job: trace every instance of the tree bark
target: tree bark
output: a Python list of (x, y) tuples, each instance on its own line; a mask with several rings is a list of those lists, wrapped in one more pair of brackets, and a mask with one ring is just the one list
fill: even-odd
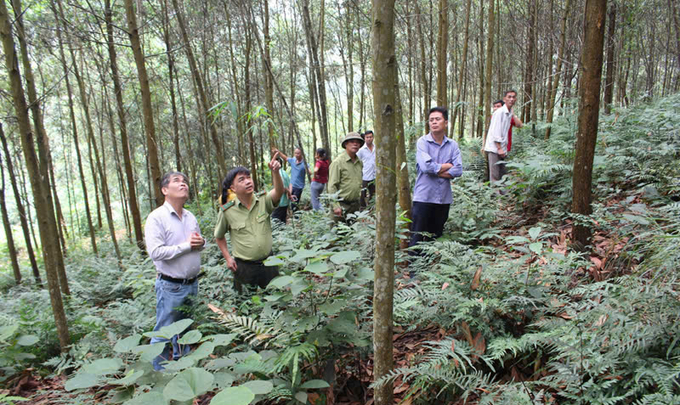
[[(0, 154), (0, 177), (1, 181), (0, 186), (0, 208), (4, 230), (6, 238), (6, 243), (16, 284), (20, 284), (22, 280), (22, 277), (19, 264), (10, 221), (6, 204), (5, 195), (5, 187), (6, 189), (4, 166), (2, 160), (2, 154)], [(4, 132), (2, 127), (2, 123), (0, 123), (0, 136), (4, 141)], [(10, 159), (8, 155), (6, 159)]]
[[(61, 350), (66, 351), (71, 343), (59, 285), (59, 274), (63, 269), (63, 260), (58, 244), (58, 234), (56, 220), (54, 216), (52, 197), (50, 193), (46, 144), (45, 140), (39, 133), (35, 140), (30, 124), (27, 105), (22, 84), (21, 74), (18, 65), (18, 60), (12, 35), (10, 19), (4, 0), (0, 5), (0, 38), (2, 42), (7, 72), (10, 81), (12, 98), (21, 136), (22, 147), (25, 158), (36, 206), (50, 208), (36, 210), (37, 214), (46, 272), (51, 303)], [(35, 151), (36, 143), (38, 148), (38, 156)], [(63, 292), (68, 295), (68, 290)]]
[(68, 65), (64, 51), (64, 43), (62, 35), (62, 30), (64, 22), (64, 17), (61, 2), (57, 1), (52, 4), (53, 12), (58, 23), (57, 32), (60, 59), (64, 73), (64, 81), (66, 86), (67, 92), (70, 119), (71, 123), (78, 168), (83, 196), (83, 201), (85, 208), (91, 245), (95, 256), (98, 255), (98, 251), (94, 226), (91, 214), (89, 196), (86, 184), (81, 152), (79, 146), (79, 138), (75, 113), (73, 93), (70, 82), (70, 78)]
[[(374, 381), (389, 373), (393, 368), (393, 303), (395, 250), (396, 156), (396, 114), (398, 107), (397, 90), (397, 63), (395, 47), (394, 22), (394, 0), (374, 0), (372, 12), (372, 34), (371, 41), (373, 68), (373, 90), (376, 136), (376, 243), (375, 272), (373, 306), (374, 317), (373, 328), (374, 362)], [(393, 403), (393, 386), (388, 383), (374, 389), (375, 405), (387, 405)]]
[[(484, 96), (480, 103), (483, 107), (484, 115), (483, 123), (484, 122), (482, 137), (482, 149), (486, 143), (486, 138), (489, 126), (490, 119), (491, 87), (493, 64), (492, 66), (493, 56), (495, 19), (494, 6), (495, 0), (489, 1), (488, 27), (488, 31), (486, 55), (486, 61), (484, 85)], [(488, 156), (486, 152), (484, 152), (485, 162), (485, 178), (489, 178), (488, 171)]]
[(145, 253), (140, 211), (138, 203), (130, 146), (127, 129), (127, 119), (125, 113), (125, 108), (123, 102), (123, 92), (118, 71), (117, 56), (114, 45), (112, 13), (111, 4), (111, 0), (105, 0), (105, 15), (107, 34), (106, 39), (114, 88), (121, 140), (123, 160), (126, 175), (128, 196), (127, 202), (132, 219), (136, 242), (138, 247)]
[[(533, 91), (534, 87), (534, 65), (535, 67), (534, 56), (536, 45), (535, 39), (536, 37), (536, 0), (529, 0), (529, 12), (528, 41), (527, 58), (525, 79), (524, 88), (524, 103), (522, 113), (522, 118), (523, 122), (527, 123), (532, 121), (532, 106), (535, 104)], [(487, 98), (487, 108), (491, 101), (491, 100)]]
[(174, 80), (175, 70), (174, 57), (171, 46), (170, 23), (167, 0), (163, 0), (161, 4), (163, 11), (163, 21), (162, 25), (163, 31), (163, 36), (166, 47), (166, 51), (168, 70), (168, 83), (170, 96), (172, 116), (174, 148), (175, 158), (175, 166), (177, 171), (182, 172), (182, 163), (180, 147), (180, 142), (178, 116), (174, 86)]
[(132, 48), (140, 84), (144, 122), (144, 127), (146, 135), (147, 154), (146, 158), (152, 179), (153, 187), (152, 185), (156, 207), (161, 206), (164, 202), (164, 197), (161, 192), (160, 188), (161, 172), (158, 156), (158, 151), (151, 99), (151, 94), (147, 72), (144, 59), (134, 6), (132, 0), (124, 0), (124, 3), (129, 31), (128, 32)]
[(462, 139), (464, 135), (464, 120), (461, 118), (464, 117), (465, 109), (461, 103), (464, 101), (463, 92), (463, 84), (467, 65), (469, 41), (469, 32), (471, 8), (471, 0), (466, 0), (466, 9), (465, 24), (463, 46), (463, 53), (461, 62), (457, 88), (457, 103), (454, 111), (460, 111), (461, 117), (458, 134), (458, 138)]
[[(406, 152), (406, 143), (403, 118), (403, 108), (399, 88), (395, 91), (396, 103), (396, 111), (395, 115), (396, 119), (395, 137), (396, 145), (396, 165), (398, 196), (399, 206), (405, 217), (411, 220), (411, 214), (412, 204), (407, 155)], [(400, 245), (400, 249), (406, 249), (408, 246), (408, 239), (402, 239)], [(409, 223), (405, 223), (404, 227), (407, 231), (409, 228)]]
[(11, 156), (7, 141), (0, 127), (0, 139), (5, 156), (5, 160), (15, 201), (17, 212), (19, 217), (27, 253), (36, 285), (42, 288), (42, 282), (33, 247), (33, 243), (31, 241), (31, 233), (29, 229), (26, 212), (21, 197), (20, 191), (18, 187)]
[[(591, 199), (592, 173), (598, 126), (603, 55), (605, 20), (607, 9), (607, 0), (586, 0), (585, 12), (584, 45), (581, 61), (582, 69), (581, 83), (579, 91), (579, 106), (578, 129), (575, 150), (573, 182), (573, 191), (572, 210), (574, 214), (591, 215)], [(591, 230), (589, 226), (577, 223), (573, 229), (573, 241), (583, 247), (589, 244), (591, 234)]]
[(616, 68), (614, 51), (615, 53), (615, 40), (616, 18), (616, 2), (612, 2), (610, 6), (608, 21), (607, 49), (606, 76), (604, 94), (605, 114), (611, 114), (611, 107), (613, 99), (614, 75)]
[(438, 48), (437, 57), (437, 105), (447, 107), (448, 102), (447, 93), (447, 65), (448, 43), (449, 19), (449, 13), (448, 0), (439, 0), (439, 26), (437, 48)]
[(561, 23), (560, 45), (557, 58), (556, 69), (552, 77), (552, 80), (550, 86), (548, 98), (548, 111), (546, 120), (548, 125), (546, 130), (545, 137), (546, 140), (550, 138), (555, 106), (557, 89), (562, 72), (562, 67), (566, 43), (567, 22), (571, 4), (571, 0), (566, 0), (565, 8)]
[(271, 43), (271, 38), (269, 30), (269, 0), (263, 0), (263, 9), (264, 7), (263, 18), (264, 41), (263, 48), (263, 58), (265, 82), (265, 103), (267, 111), (270, 116), (271, 120), (268, 126), (268, 138), (270, 151), (277, 146), (274, 135), (274, 126), (273, 121), (274, 113), (274, 105), (273, 94), (274, 92), (272, 67), (270, 51)]

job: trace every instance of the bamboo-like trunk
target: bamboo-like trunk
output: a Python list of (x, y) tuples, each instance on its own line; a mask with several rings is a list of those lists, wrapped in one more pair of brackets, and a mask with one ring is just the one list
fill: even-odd
[[(602, 70), (605, 21), (607, 6), (607, 0), (586, 0), (585, 12), (584, 45), (581, 60), (582, 69), (581, 84), (579, 91), (579, 106), (578, 129), (575, 149), (573, 185), (572, 213), (584, 215), (591, 215), (592, 175), (595, 147), (597, 139), (600, 101), (600, 93)], [(590, 226), (574, 225), (572, 236), (574, 242), (582, 247), (586, 246), (590, 243), (591, 231)]]
[(571, 0), (566, 0), (565, 8), (561, 23), (560, 44), (556, 65), (556, 69), (552, 77), (552, 81), (550, 85), (548, 100), (547, 127), (545, 135), (546, 141), (550, 137), (553, 119), (557, 89), (562, 72), (562, 63), (566, 46), (566, 41), (567, 21), (570, 10)]
[[(21, 136), (21, 141), (36, 206), (50, 208), (36, 210), (42, 245), (43, 255), (47, 277), (49, 294), (61, 350), (65, 352), (71, 343), (60, 288), (59, 274), (63, 270), (63, 259), (58, 244), (58, 237), (57, 224), (54, 215), (52, 198), (49, 187), (49, 182), (46, 141), (39, 132), (35, 139), (30, 124), (27, 105), (22, 84), (22, 80), (13, 38), (10, 19), (4, 0), (0, 5), (0, 39), (2, 43), (7, 74), (10, 82), (12, 98)], [(38, 154), (36, 154), (36, 143), (38, 148)]]
[[(18, 260), (17, 252), (14, 241), (11, 224), (9, 218), (5, 197), (5, 190), (6, 188), (4, 166), (2, 160), (2, 155), (0, 152), (0, 210), (6, 239), (6, 243), (9, 255), (15, 281), (17, 285), (21, 283), (22, 277)], [(4, 138), (4, 133), (2, 123), (0, 123), (0, 137)]]
[(447, 107), (448, 102), (447, 91), (447, 65), (449, 18), (449, 2), (446, 0), (439, 0), (439, 27), (437, 41), (437, 105)]

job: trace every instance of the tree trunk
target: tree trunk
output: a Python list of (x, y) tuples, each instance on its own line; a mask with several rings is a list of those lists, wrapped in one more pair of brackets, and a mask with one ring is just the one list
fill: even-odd
[(160, 165), (158, 157), (158, 151), (151, 99), (151, 94), (148, 77), (141, 45), (141, 41), (134, 8), (133, 0), (124, 0), (126, 14), (129, 32), (128, 32), (131, 43), (140, 84), (144, 121), (144, 127), (146, 135), (147, 156), (146, 156), (153, 184), (152, 188), (154, 193), (156, 207), (161, 206), (164, 202), (164, 197), (161, 192), (160, 187), (161, 174)]
[(263, 29), (264, 33), (263, 56), (265, 83), (265, 103), (267, 111), (270, 115), (271, 121), (268, 126), (268, 138), (270, 151), (277, 146), (274, 136), (274, 129), (273, 118), (275, 113), (273, 95), (274, 92), (272, 67), (270, 51), (271, 43), (271, 38), (269, 30), (269, 0), (263, 0), (263, 6), (264, 10), (263, 15)]
[(420, 42), (420, 51), (421, 67), (420, 65), (421, 80), (423, 91), (423, 101), (422, 110), (424, 125), (424, 129), (425, 133), (429, 133), (429, 123), (427, 119), (431, 101), (431, 92), (427, 76), (427, 65), (425, 37), (423, 31), (423, 20), (422, 20), (420, 7), (416, 4), (416, 13), (418, 17), (417, 21), (418, 35)]
[[(534, 77), (534, 56), (536, 45), (535, 41), (536, 35), (536, 0), (529, 0), (529, 14), (528, 39), (527, 59), (525, 80), (524, 87), (524, 94), (523, 99), (525, 100), (522, 113), (522, 121), (527, 123), (532, 121), (532, 106), (535, 105), (533, 91), (535, 78)], [(490, 99), (487, 99), (487, 108), (491, 101)]]
[(606, 77), (604, 93), (605, 114), (611, 114), (611, 107), (613, 99), (614, 75), (616, 70), (615, 57), (614, 53), (615, 49), (616, 9), (616, 2), (612, 2), (610, 7), (608, 20), (609, 28), (608, 26), (607, 45), (607, 62)]
[[(572, 210), (574, 214), (591, 215), (591, 194), (593, 162), (598, 128), (601, 80), (602, 72), (604, 32), (607, 0), (586, 0), (585, 12), (584, 45), (581, 61), (582, 69), (581, 83), (579, 91), (579, 106), (578, 129), (575, 150), (573, 182), (573, 191)], [(573, 241), (583, 247), (589, 244), (591, 230), (589, 226), (576, 224), (573, 230)]]
[(73, 93), (71, 86), (68, 65), (64, 51), (64, 42), (62, 36), (62, 31), (64, 20), (62, 7), (60, 1), (56, 1), (53, 5), (53, 12), (58, 23), (57, 32), (56, 30), (59, 49), (59, 53), (64, 73), (64, 80), (67, 90), (69, 112), (72, 129), (74, 145), (76, 154), (77, 162), (86, 214), (91, 245), (95, 256), (99, 254), (96, 241), (96, 235), (90, 209), (89, 200), (89, 196), (86, 184), (81, 152), (79, 146), (79, 141), (77, 123), (75, 113)]
[[(2, 160), (2, 154), (0, 154), (0, 176), (1, 180), (0, 187), (0, 208), (4, 230), (6, 238), (6, 243), (16, 284), (20, 284), (22, 279), (20, 268), (17, 255), (17, 251), (15, 245), (5, 199), (5, 177), (4, 166)], [(2, 123), (0, 123), (0, 136), (4, 141), (4, 132), (2, 127)], [(8, 155), (6, 159), (10, 159)]]
[(174, 149), (175, 155), (175, 167), (177, 171), (182, 172), (182, 162), (180, 148), (180, 142), (178, 116), (174, 87), (174, 77), (175, 73), (174, 58), (171, 45), (170, 26), (170, 21), (168, 13), (168, 7), (167, 0), (164, 0), (161, 4), (163, 15), (163, 20), (162, 24), (164, 41), (166, 46), (166, 51), (168, 70), (168, 83), (170, 96), (172, 116)]
[(7, 141), (0, 127), (0, 139), (6, 159), (5, 160), (11, 185), (20, 222), (28, 256), (31, 266), (36, 285), (42, 287), (42, 282), (33, 247), (33, 243), (31, 241), (31, 235), (24, 205), (21, 200), (21, 195), (18, 187), (11, 156)]
[(121, 139), (122, 152), (127, 182), (128, 200), (128, 205), (132, 219), (136, 242), (138, 247), (145, 253), (140, 210), (138, 204), (133, 166), (127, 129), (127, 120), (125, 114), (125, 109), (122, 96), (123, 92), (118, 71), (117, 56), (114, 45), (113, 28), (111, 4), (111, 0), (105, 0), (105, 16), (107, 32), (107, 36), (106, 40), (107, 44), (114, 88)]
[[(489, 126), (490, 119), (491, 87), (493, 64), (492, 66), (493, 56), (495, 19), (494, 6), (495, 0), (489, 1), (488, 27), (488, 31), (486, 55), (486, 61), (484, 85), (484, 97), (481, 103), (479, 104), (483, 106), (484, 116), (484, 123), (482, 137), (482, 149), (486, 143), (486, 138)], [(486, 152), (484, 152), (485, 162), (485, 178), (489, 178), (488, 173), (488, 156)]]
[(471, 8), (471, 0), (467, 0), (466, 5), (465, 27), (464, 31), (463, 50), (462, 60), (461, 62), (457, 88), (457, 100), (456, 111), (460, 110), (461, 117), (460, 121), (458, 138), (462, 139), (464, 135), (464, 121), (462, 118), (466, 112), (462, 104), (464, 100), (463, 93), (463, 84), (465, 75), (468, 56), (469, 32)]
[[(403, 119), (403, 108), (399, 88), (395, 91), (396, 103), (396, 111), (395, 115), (396, 119), (395, 137), (396, 145), (396, 164), (397, 182), (399, 206), (405, 217), (411, 220), (411, 212), (412, 204), (407, 155), (406, 152), (406, 143)], [(402, 239), (400, 245), (400, 249), (406, 249), (408, 246), (408, 239)], [(403, 226), (407, 231), (410, 227), (408, 222)]]
[(448, 102), (447, 97), (447, 65), (448, 43), (449, 19), (449, 4), (448, 0), (439, 0), (439, 26), (437, 48), (438, 48), (437, 57), (437, 105), (447, 107)]
[[(71, 343), (59, 285), (59, 274), (63, 269), (63, 260), (58, 244), (58, 236), (57, 225), (53, 209), (53, 203), (49, 187), (49, 179), (47, 163), (47, 155), (45, 139), (39, 133), (35, 140), (30, 124), (18, 61), (12, 34), (10, 19), (5, 2), (0, 2), (0, 38), (2, 42), (8, 76), (10, 81), (12, 98), (21, 136), (22, 147), (31, 183), (32, 191), (37, 207), (50, 207), (50, 209), (37, 209), (38, 222), (51, 303), (61, 350), (65, 352)], [(35, 151), (36, 143), (38, 148), (38, 156)], [(68, 290), (63, 292), (68, 295)]]
[(562, 72), (562, 67), (565, 49), (566, 47), (566, 40), (567, 22), (571, 4), (571, 0), (566, 0), (565, 8), (561, 23), (560, 45), (557, 58), (556, 69), (552, 77), (552, 81), (550, 85), (548, 100), (547, 127), (545, 135), (546, 140), (550, 138), (555, 106), (557, 89)]
[[(373, 67), (373, 90), (376, 136), (376, 244), (375, 271), (373, 305), (374, 319), (373, 326), (374, 366), (374, 382), (388, 373), (393, 369), (393, 298), (394, 286), (396, 175), (396, 114), (398, 109), (397, 88), (397, 63), (395, 47), (394, 22), (394, 0), (374, 0), (372, 12), (372, 32), (371, 43)], [(393, 403), (393, 384), (385, 384), (374, 389), (375, 405), (388, 405)]]

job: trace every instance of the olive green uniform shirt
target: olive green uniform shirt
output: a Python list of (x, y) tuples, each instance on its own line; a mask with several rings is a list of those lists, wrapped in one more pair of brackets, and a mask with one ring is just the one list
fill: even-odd
[(258, 261), (266, 259), (272, 251), (272, 233), (270, 216), (275, 206), (268, 192), (261, 196), (254, 196), (254, 201), (249, 210), (237, 197), (234, 204), (226, 209), (220, 208), (214, 233), (215, 238), (223, 239), (228, 230), (230, 237), (233, 257), (248, 261)]
[[(329, 172), (328, 193), (331, 194), (338, 192), (338, 196), (341, 202), (350, 203), (358, 201), (360, 197), (362, 185), (362, 177), (363, 163), (357, 156), (353, 162), (350, 157), (345, 150), (331, 163)], [(333, 208), (341, 207), (338, 203), (334, 203)]]

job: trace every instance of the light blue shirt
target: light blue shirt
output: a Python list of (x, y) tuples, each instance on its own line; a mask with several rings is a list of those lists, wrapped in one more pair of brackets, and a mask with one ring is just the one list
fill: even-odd
[(291, 167), (291, 172), (290, 174), (292, 185), (295, 188), (301, 189), (304, 188), (305, 182), (305, 176), (307, 168), (307, 163), (303, 160), (298, 163), (294, 157), (288, 158), (287, 160)]
[(200, 272), (200, 251), (191, 249), (189, 241), (190, 235), (194, 232), (201, 234), (197, 221), (193, 214), (186, 209), (182, 209), (181, 219), (169, 203), (165, 202), (162, 206), (151, 212), (147, 218), (145, 225), (145, 242), (148, 253), (159, 273), (175, 278), (188, 279), (195, 277)]
[(357, 155), (363, 162), (362, 181), (370, 181), (375, 180), (376, 174), (376, 153), (375, 155), (376, 148), (373, 144), (373, 150), (371, 150), (365, 145), (358, 150)]
[(413, 201), (440, 204), (452, 204), (452, 193), (450, 185), (450, 179), (446, 178), (442, 178), (438, 176), (439, 171), (443, 163), (450, 163), (454, 166), (447, 171), (453, 177), (458, 177), (462, 175), (462, 162), (460, 150), (457, 143), (445, 136), (440, 146), (430, 134), (423, 136), (417, 141), (416, 164), (417, 177), (415, 183)]

